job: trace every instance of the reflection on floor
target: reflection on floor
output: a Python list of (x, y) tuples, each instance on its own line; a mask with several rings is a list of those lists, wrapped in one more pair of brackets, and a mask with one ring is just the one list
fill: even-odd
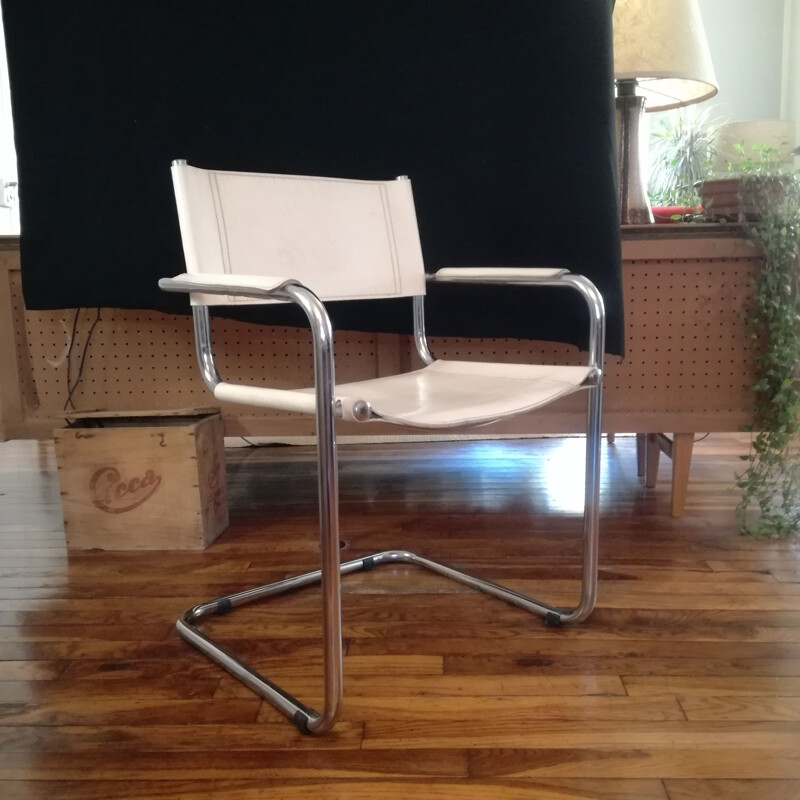
[[(259, 699), (182, 642), (172, 627), (178, 614), (194, 602), (315, 566), (317, 556), (314, 455), (308, 446), (228, 450), (231, 527), (205, 552), (65, 552), (52, 444), (25, 441), (0, 443), (0, 797), (7, 798), (136, 798), (168, 800), (195, 798), (374, 798), (598, 800), (790, 800), (800, 795), (800, 543), (746, 540), (735, 530), (733, 475), (748, 444), (743, 437), (713, 435), (695, 445), (686, 515), (670, 518), (669, 463), (656, 490), (646, 490), (637, 476), (634, 440), (621, 437), (603, 449), (599, 607), (587, 622), (554, 631), (523, 612), (407, 566), (349, 576), (345, 582), (345, 705), (341, 723), (325, 738), (304, 737)], [(353, 446), (341, 447), (343, 557), (390, 547), (409, 547), (561, 603), (573, 602), (579, 557), (583, 441), (572, 439)], [(313, 705), (320, 691), (318, 595), (310, 591), (239, 611), (214, 622), (213, 630), (235, 650)]]

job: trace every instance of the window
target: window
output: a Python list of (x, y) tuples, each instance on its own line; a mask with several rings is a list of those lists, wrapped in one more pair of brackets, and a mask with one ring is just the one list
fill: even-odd
[(20, 230), (18, 198), (18, 188), (17, 165), (11, 109), (8, 69), (5, 46), (5, 37), (2, 27), (2, 18), (0, 15), (0, 235), (19, 234)]

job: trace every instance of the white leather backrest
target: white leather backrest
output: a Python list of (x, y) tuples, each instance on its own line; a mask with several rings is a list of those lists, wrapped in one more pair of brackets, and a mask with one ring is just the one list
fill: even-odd
[[(324, 300), (380, 298), (425, 294), (424, 270), (410, 180), (402, 179), (387, 181), (366, 181), (284, 175), (205, 170), (175, 163), (172, 169), (181, 232), (188, 273), (280, 276), (299, 280)], [(217, 305), (251, 301), (241, 298), (203, 296), (199, 301)]]

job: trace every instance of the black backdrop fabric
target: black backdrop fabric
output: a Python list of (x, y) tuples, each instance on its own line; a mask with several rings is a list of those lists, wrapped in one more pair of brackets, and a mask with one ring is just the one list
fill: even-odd
[[(178, 157), (200, 167), (370, 179), (411, 176), (428, 271), (448, 266), (563, 266), (592, 278), (603, 293), (609, 318), (608, 352), (623, 353), (622, 295), (614, 133), (611, 0), (144, 0), (104, 3), (88, 0), (3, 0), (20, 183), (22, 276), (25, 301), (30, 309), (105, 307), (187, 312), (186, 298), (160, 292), (157, 279), (184, 271), (169, 166)], [(540, 338), (586, 344), (583, 302), (566, 291), (433, 286), (427, 304), (430, 334)], [(337, 328), (405, 333), (411, 328), (410, 300), (384, 304), (337, 303), (330, 309)], [(275, 308), (223, 313), (281, 325), (301, 322), (291, 308)]]

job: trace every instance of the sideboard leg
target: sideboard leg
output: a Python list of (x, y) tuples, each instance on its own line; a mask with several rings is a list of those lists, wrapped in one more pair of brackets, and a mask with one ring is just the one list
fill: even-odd
[(684, 512), (689, 476), (694, 440), (694, 432), (690, 433), (674, 433), (673, 437), (672, 460), (672, 509), (671, 513), (673, 517), (681, 517)]
[(653, 488), (656, 486), (661, 448), (658, 438), (659, 434), (650, 433), (646, 435), (646, 457), (645, 484), (646, 488)]
[(642, 478), (645, 474), (646, 465), (646, 442), (647, 444), (646, 434), (641, 433), (637, 433), (636, 436), (637, 471), (637, 475)]

